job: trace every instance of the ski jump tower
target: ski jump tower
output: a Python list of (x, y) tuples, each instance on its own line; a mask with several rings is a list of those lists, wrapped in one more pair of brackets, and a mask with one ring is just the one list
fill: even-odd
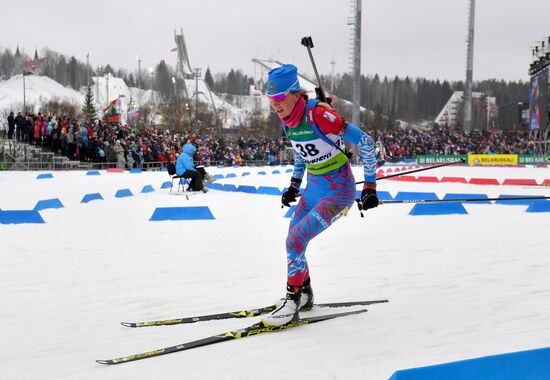
[[(183, 30), (181, 30), (181, 35), (174, 31), (176, 45), (177, 47), (177, 52), (178, 56), (176, 68), (176, 78), (178, 81), (178, 83), (185, 83), (185, 79), (193, 79), (193, 72), (190, 63), (188, 53), (183, 34)], [(183, 85), (183, 89), (179, 92), (186, 98), (184, 99), (189, 100), (189, 95), (187, 92), (187, 86)]]
[[(200, 69), (193, 70), (190, 63), (188, 52), (183, 33), (183, 29), (181, 29), (179, 35), (175, 30), (174, 32), (177, 48), (178, 58), (176, 68), (176, 75), (177, 83), (183, 83), (183, 88), (180, 92), (189, 103), (194, 96), (196, 104), (198, 102), (200, 92), (201, 93), (210, 100), (214, 112), (217, 112), (212, 92), (206, 83), (200, 76)], [(189, 88), (194, 88), (193, 94), (189, 95)], [(200, 83), (200, 89), (199, 86), (199, 81)]]

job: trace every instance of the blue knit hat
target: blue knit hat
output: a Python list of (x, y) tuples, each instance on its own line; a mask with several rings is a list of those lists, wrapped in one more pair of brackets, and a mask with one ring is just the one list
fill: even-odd
[(266, 85), (266, 95), (272, 96), (288, 92), (298, 92), (300, 89), (300, 85), (298, 79), (296, 66), (289, 64), (285, 64), (280, 67), (275, 68), (268, 72), (268, 79)]

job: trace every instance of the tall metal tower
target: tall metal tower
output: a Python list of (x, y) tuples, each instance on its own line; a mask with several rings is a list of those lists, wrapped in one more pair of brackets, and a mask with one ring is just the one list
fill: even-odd
[(351, 8), (352, 16), (348, 18), (348, 23), (351, 27), (350, 34), (350, 53), (349, 62), (351, 67), (351, 71), (353, 79), (352, 84), (352, 123), (357, 126), (360, 126), (360, 106), (361, 90), (360, 86), (361, 82), (361, 56), (360, 58), (361, 50), (361, 8), (362, 0), (351, 0)]
[(472, 127), (472, 92), (473, 70), (474, 37), (475, 21), (475, 0), (470, 0), (469, 19), (467, 43), (467, 54), (466, 77), (463, 100), (464, 98), (464, 108), (463, 125), (464, 131), (471, 131)]
[(174, 36), (177, 48), (178, 58), (176, 68), (176, 77), (179, 82), (183, 84), (182, 86), (181, 93), (185, 99), (189, 100), (189, 96), (186, 85), (185, 80), (194, 78), (194, 74), (190, 64), (189, 58), (183, 32), (181, 29), (181, 34), (177, 34), (174, 30)]

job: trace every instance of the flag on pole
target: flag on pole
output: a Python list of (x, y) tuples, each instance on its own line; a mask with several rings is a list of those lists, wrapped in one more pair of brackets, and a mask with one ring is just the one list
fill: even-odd
[(127, 118), (130, 119), (136, 118), (139, 117), (140, 113), (140, 110), (138, 106), (137, 108), (131, 109), (128, 110), (127, 114)]
[(103, 113), (106, 113), (108, 109), (109, 110), (112, 107), (116, 107), (117, 104), (119, 100), (119, 98), (114, 99), (113, 101), (109, 103), (107, 107), (103, 109)]
[(120, 122), (121, 118), (120, 120), (120, 115), (112, 115), (114, 116), (110, 116), (107, 118), (107, 122), (111, 123), (114, 122)]

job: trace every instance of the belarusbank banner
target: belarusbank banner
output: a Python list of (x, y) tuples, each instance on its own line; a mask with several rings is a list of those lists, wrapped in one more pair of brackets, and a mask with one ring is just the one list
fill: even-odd
[(462, 159), (468, 162), (469, 165), (527, 165), (550, 164), (550, 156), (538, 155), (527, 155), (505, 154), (471, 154), (469, 155), (420, 155), (416, 157), (418, 165), (429, 164), (442, 164), (453, 163), (461, 160)]
[(458, 162), (462, 160), (466, 161), (467, 157), (466, 155), (419, 155), (415, 158), (417, 158), (417, 164), (421, 165), (426, 164), (444, 164)]
[(550, 156), (538, 155), (519, 155), (519, 159), (518, 163), (522, 165), (530, 165), (543, 164), (550, 163)]
[(471, 165), (518, 165), (518, 154), (468, 154), (468, 164)]

